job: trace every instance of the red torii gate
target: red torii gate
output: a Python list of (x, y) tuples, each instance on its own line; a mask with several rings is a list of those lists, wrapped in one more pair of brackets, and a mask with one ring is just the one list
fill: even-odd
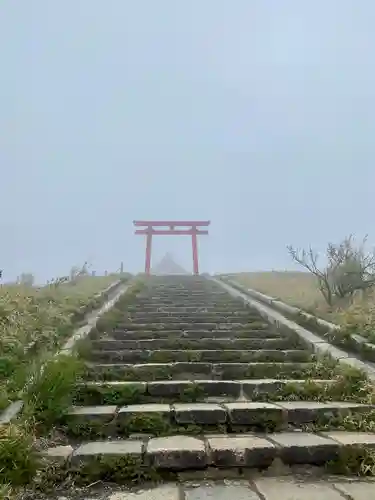
[[(160, 235), (164, 236), (169, 235), (191, 235), (192, 239), (193, 268), (195, 276), (199, 274), (197, 235), (208, 235), (208, 230), (198, 229), (200, 227), (207, 227), (210, 225), (210, 221), (141, 221), (137, 220), (133, 221), (134, 227), (144, 227), (144, 229), (135, 229), (135, 235), (146, 235), (146, 247), (145, 270), (146, 275), (150, 275), (151, 263), (152, 241), (152, 236), (156, 235)], [(188, 229), (176, 229), (176, 227), (186, 228)]]

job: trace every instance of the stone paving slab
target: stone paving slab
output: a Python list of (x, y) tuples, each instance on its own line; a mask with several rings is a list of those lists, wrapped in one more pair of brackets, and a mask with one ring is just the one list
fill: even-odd
[(355, 500), (371, 500), (375, 499), (375, 483), (354, 482), (350, 483), (345, 483), (339, 482), (334, 485), (337, 490), (341, 493)]
[(124, 492), (114, 493), (106, 497), (102, 497), (102, 500), (181, 500), (180, 491), (178, 487), (176, 486), (163, 485), (156, 488), (135, 492), (130, 492), (128, 493)]
[(339, 431), (330, 431), (322, 434), (326, 436), (326, 437), (334, 440), (338, 442), (339, 444), (347, 446), (355, 445), (371, 447), (371, 448), (375, 447), (375, 433), (363, 433), (359, 432)]
[(248, 481), (244, 479), (213, 481), (191, 481), (178, 484), (172, 483), (132, 490), (124, 488), (75, 496), (67, 495), (54, 497), (49, 500), (318, 500), (375, 500), (375, 481), (349, 480), (345, 478), (314, 479), (308, 478), (284, 477), (282, 478), (260, 478)]
[(331, 484), (298, 482), (290, 479), (278, 479), (269, 478), (265, 479), (256, 480), (255, 483), (256, 488), (265, 500), (317, 500), (317, 498), (328, 500), (343, 500), (343, 496), (339, 492), (335, 490)]
[(184, 488), (185, 500), (259, 500), (259, 496), (255, 491), (251, 489), (248, 483), (240, 481), (233, 484), (220, 484), (202, 485), (194, 487), (188, 487)]

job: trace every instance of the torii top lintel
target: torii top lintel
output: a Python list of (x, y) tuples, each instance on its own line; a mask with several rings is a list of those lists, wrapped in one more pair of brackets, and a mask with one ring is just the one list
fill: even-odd
[(174, 226), (187, 227), (191, 226), (200, 227), (206, 227), (210, 225), (210, 221), (154, 221), (143, 221), (135, 220), (133, 222), (134, 226), (139, 227), (149, 226), (160, 227), (169, 226), (167, 227)]
[[(135, 234), (169, 235), (208, 235), (208, 230), (197, 229), (200, 227), (206, 227), (210, 225), (210, 221), (141, 221), (137, 220), (133, 221), (134, 227), (142, 227), (145, 229), (136, 229)], [(176, 229), (176, 227), (184, 228), (182, 229)], [(158, 228), (160, 229), (153, 229)]]

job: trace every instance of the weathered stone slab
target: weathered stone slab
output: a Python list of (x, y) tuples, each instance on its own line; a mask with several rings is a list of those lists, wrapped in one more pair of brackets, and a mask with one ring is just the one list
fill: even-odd
[(319, 343), (315, 343), (314, 346), (314, 351), (318, 354), (322, 355), (323, 356), (329, 355), (338, 360), (344, 359), (349, 357), (349, 354), (341, 349), (338, 348), (326, 342), (321, 342)]
[(287, 478), (266, 478), (255, 480), (256, 487), (266, 500), (315, 500), (319, 498), (326, 500), (343, 500), (342, 496), (330, 485), (327, 483), (309, 483), (305, 481), (297, 482), (295, 480)]
[(353, 411), (359, 412), (364, 411), (370, 408), (369, 405), (364, 405), (348, 402), (327, 402), (305, 401), (285, 401), (276, 403), (287, 412), (287, 417), (288, 421), (297, 424), (307, 423), (315, 421), (318, 416), (331, 417), (347, 414)]
[(219, 435), (206, 438), (208, 445), (212, 463), (216, 466), (221, 467), (260, 467), (269, 466), (276, 455), (277, 451), (275, 445), (265, 439), (251, 435)]
[(147, 382), (137, 381), (104, 381), (106, 382), (100, 381), (86, 381), (88, 382), (78, 384), (79, 386), (96, 387), (102, 387), (117, 388), (119, 389), (124, 388), (128, 388), (126, 387), (137, 389), (138, 391), (145, 392), (147, 388)]
[(193, 387), (193, 382), (186, 380), (166, 380), (168, 381), (163, 381), (147, 382), (147, 391), (150, 395), (155, 396), (162, 397), (169, 396), (178, 395), (182, 393), (187, 389)]
[(228, 412), (229, 420), (232, 425), (254, 425), (268, 421), (277, 422), (282, 422), (283, 412), (281, 408), (273, 404), (250, 402), (232, 402), (224, 405)]
[(185, 499), (188, 500), (259, 500), (259, 496), (255, 493), (245, 481), (240, 481), (232, 485), (224, 484), (204, 484), (196, 487), (185, 488)]
[(106, 350), (103, 349), (99, 350), (92, 350), (90, 354), (90, 359), (96, 362), (121, 363), (142, 363), (147, 362), (149, 356), (149, 352), (145, 350)]
[(146, 451), (146, 457), (150, 464), (157, 468), (177, 470), (189, 469), (197, 469), (206, 467), (208, 461), (204, 442), (200, 439), (187, 436), (182, 436), (178, 435), (176, 436), (164, 437), (151, 439), (148, 443)]
[[(176, 485), (162, 485), (157, 487), (149, 489), (139, 491), (135, 492), (128, 492), (124, 491), (111, 494), (108, 498), (110, 500), (180, 500), (180, 488)], [(101, 499), (102, 500), (107, 500), (106, 498)]]
[(330, 432), (321, 433), (326, 437), (336, 441), (340, 444), (346, 446), (362, 446), (375, 447), (375, 433), (356, 432), (338, 431), (332, 431)]
[[(246, 396), (250, 399), (252, 398), (254, 394), (265, 394), (269, 395), (269, 399), (272, 400), (272, 393), (279, 391), (288, 384), (292, 384), (294, 386), (298, 386), (302, 387), (306, 384), (306, 380), (302, 379), (248, 379), (246, 380), (242, 380), (240, 381), (242, 385), (244, 394)], [(333, 380), (311, 379), (309, 380), (314, 383), (323, 387), (334, 382)]]
[(350, 498), (356, 500), (373, 500), (375, 497), (375, 482), (364, 483), (366, 482), (348, 482), (344, 483), (335, 483), (335, 487), (338, 491), (347, 496), (343, 498)]
[(22, 410), (24, 402), (21, 400), (12, 403), (2, 412), (0, 414), (0, 425), (4, 425), (8, 424), (18, 416)]
[(270, 434), (266, 436), (280, 447), (279, 454), (284, 463), (291, 465), (294, 464), (313, 464), (320, 465), (337, 457), (339, 446), (336, 442), (328, 438), (309, 433), (301, 432), (286, 432), (277, 434)]
[(177, 404), (173, 405), (174, 417), (177, 423), (184, 424), (205, 424), (209, 425), (216, 424), (222, 424), (226, 422), (227, 414), (224, 408), (217, 404), (201, 403), (187, 403), (185, 404)]
[(285, 385), (286, 381), (279, 379), (269, 379), (263, 378), (265, 379), (255, 379), (241, 380), (242, 385), (245, 396), (250, 398), (256, 393), (268, 394), (274, 392), (281, 389)]
[(201, 389), (202, 389), (207, 396), (222, 396), (226, 395), (230, 397), (239, 397), (242, 387), (241, 381), (233, 380), (194, 380), (195, 384)]
[(130, 405), (120, 408), (118, 414), (118, 421), (120, 422), (125, 421), (132, 418), (140, 415), (144, 415), (148, 417), (156, 416), (165, 419), (169, 422), (171, 417), (171, 409), (170, 405), (166, 404), (154, 404), (149, 404)]
[(68, 445), (61, 445), (63, 446), (58, 446), (52, 447), (47, 449), (44, 454), (46, 458), (54, 462), (62, 462), (62, 463), (67, 461), (74, 451), (72, 446)]
[(121, 339), (122, 340), (114, 339), (104, 339), (102, 338), (91, 343), (93, 350), (117, 351), (126, 350), (138, 350), (142, 348), (139, 341), (130, 339), (131, 340)]
[(74, 452), (71, 458), (71, 464), (78, 464), (82, 462), (86, 462), (101, 457), (110, 457), (133, 456), (141, 459), (142, 455), (143, 442), (135, 440), (120, 440), (116, 441), (105, 441), (89, 442), (78, 447)]
[(108, 421), (114, 418), (115, 414), (116, 414), (117, 406), (113, 405), (98, 405), (96, 406), (75, 406), (70, 409), (68, 415), (70, 417), (74, 417), (75, 419), (94, 420), (101, 420)]

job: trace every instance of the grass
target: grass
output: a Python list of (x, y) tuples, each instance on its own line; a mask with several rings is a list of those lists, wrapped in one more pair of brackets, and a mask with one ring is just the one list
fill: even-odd
[(335, 307), (329, 307), (319, 291), (316, 280), (311, 274), (303, 272), (281, 271), (272, 271), (270, 272), (240, 273), (227, 276), (241, 285), (258, 291), (282, 301), (290, 305), (298, 307), (310, 313), (339, 325), (351, 333), (358, 333), (367, 338), (370, 342), (375, 343), (375, 290), (368, 292), (365, 296), (357, 295), (351, 303), (344, 301), (337, 303)]
[(267, 272), (257, 272), (241, 273), (226, 275), (246, 288), (251, 288), (267, 295), (271, 296), (291, 305), (305, 309), (305, 310), (316, 309), (326, 313), (329, 309), (326, 305), (319, 291), (316, 280), (310, 273), (294, 271), (271, 271)]
[(72, 332), (74, 327), (79, 326), (84, 317), (85, 313), (98, 307), (103, 299), (97, 295), (119, 278), (118, 274), (104, 277), (84, 277), (69, 283), (53, 283), (43, 287), (30, 287), (19, 285), (4, 285), (0, 287), (0, 410), (7, 406), (11, 400), (14, 400), (27, 379), (31, 363), (36, 362), (55, 350)]
[[(1, 406), (5, 407), (12, 399), (23, 399), (24, 406), (22, 414), (11, 424), (0, 426), (0, 499), (10, 498), (14, 489), (26, 484), (35, 479), (45, 467), (41, 452), (41, 443), (45, 446), (49, 438), (40, 440), (41, 435), (48, 435), (49, 431), (61, 420), (67, 409), (73, 402), (77, 379), (84, 366), (75, 353), (68, 355), (55, 355), (57, 348), (72, 333), (86, 313), (100, 306), (107, 296), (99, 296), (109, 285), (120, 278), (117, 274), (105, 277), (83, 277), (70, 283), (54, 283), (38, 288), (12, 285), (0, 287), (0, 382)], [(125, 280), (129, 277), (123, 275), (120, 279)]]
[[(22, 389), (21, 395), (14, 391), (14, 397), (22, 397), (24, 408), (22, 413), (14, 423), (0, 427), (0, 499), (9, 496), (12, 489), (16, 489), (31, 483), (35, 486), (51, 486), (54, 480), (61, 479), (59, 471), (53, 471), (41, 453), (49, 445), (54, 445), (50, 438), (63, 422), (67, 409), (73, 404), (77, 387), (77, 382), (84, 368), (83, 362), (79, 358), (79, 353), (75, 351), (69, 355), (61, 354), (56, 356), (55, 351), (52, 346), (56, 347), (60, 338), (57, 331), (52, 331), (57, 342), (47, 343), (48, 348), (37, 352), (33, 351), (31, 357), (25, 356), (5, 382), (6, 387)], [(106, 315), (111, 319), (113, 315), (118, 316), (118, 308)], [(25, 332), (21, 329), (18, 336), (23, 339)], [(42, 321), (51, 316), (41, 314)], [(30, 311), (26, 310), (25, 316), (30, 319)], [(32, 312), (37, 316), (42, 310)], [(15, 329), (13, 338), (18, 339)], [(65, 294), (70, 289), (64, 286)], [(47, 321), (47, 328), (51, 327), (51, 323)], [(31, 314), (31, 321), (36, 319)], [(46, 325), (41, 322), (41, 328)], [(74, 301), (66, 301), (74, 304)]]
[[(73, 400), (76, 381), (81, 365), (75, 355), (62, 355), (55, 357), (51, 357), (45, 363), (42, 370), (40, 364), (35, 363), (29, 373), (30, 381), (23, 394), (24, 409), (21, 415), (13, 422), (7, 425), (0, 426), (0, 492), (18, 488), (30, 483), (44, 470), (46, 464), (41, 452), (48, 442), (48, 438), (40, 441), (41, 436), (49, 431), (63, 416)], [(7, 498), (5, 492), (3, 498)]]

